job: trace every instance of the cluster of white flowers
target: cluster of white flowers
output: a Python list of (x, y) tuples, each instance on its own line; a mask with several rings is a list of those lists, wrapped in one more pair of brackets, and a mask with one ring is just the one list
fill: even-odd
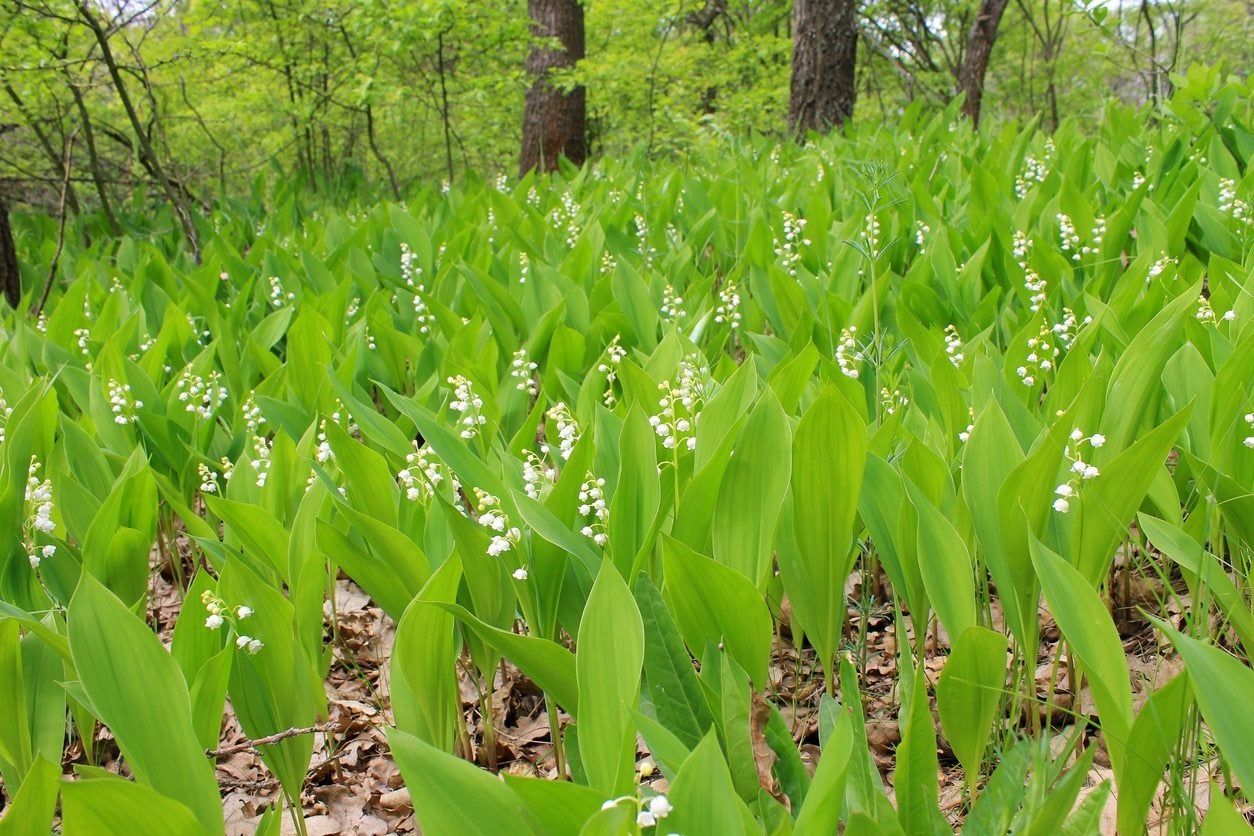
[(521, 541), (521, 533), (519, 529), (510, 525), (508, 518), (500, 508), (499, 498), (477, 488), (474, 492), (477, 500), (478, 524), (493, 531), (487, 550), (488, 556), (499, 557)]
[(1025, 156), (1023, 171), (1017, 176), (1014, 188), (1016, 196), (1020, 199), (1024, 199), (1033, 185), (1044, 182), (1049, 172), (1049, 165), (1054, 153), (1054, 146), (1052, 140), (1047, 140), (1044, 159), (1039, 159), (1032, 155)]
[(931, 231), (929, 225), (920, 220), (916, 222), (916, 234), (915, 236), (916, 244), (921, 248), (925, 246), (927, 238)]
[(881, 228), (879, 220), (874, 213), (869, 213), (865, 220), (863, 228), (863, 237), (867, 250), (871, 253), (875, 253), (879, 244)]
[(1248, 427), (1247, 432), (1252, 433), (1245, 437), (1243, 441), (1244, 446), (1250, 449), (1254, 449), (1254, 412), (1244, 414), (1244, 421)]
[(505, 173), (501, 173), (496, 177), (494, 185), (497, 191), (501, 193), (507, 193), (509, 190), (509, 182), (508, 177)]
[(346, 310), (345, 317), (348, 321), (352, 319), (360, 312), (360, 297), (355, 296), (350, 300)]
[(326, 432), (327, 424), (326, 419), (322, 419), (319, 424), (319, 431), (317, 437), (318, 446), (315, 452), (315, 459), (320, 463), (326, 463), (335, 458), (335, 454), (329, 442)]
[(880, 407), (885, 414), (892, 415), (899, 409), (906, 407), (910, 401), (897, 387), (890, 391), (887, 387), (882, 387), (880, 391), (879, 398)]
[(572, 248), (577, 244), (581, 231), (577, 219), (581, 209), (580, 204), (574, 199), (573, 195), (568, 188), (561, 196), (561, 205), (553, 210), (549, 218), (551, 225), (555, 228), (565, 227), (567, 245)]
[(581, 529), (581, 533), (592, 540), (599, 546), (604, 546), (608, 541), (606, 526), (609, 514), (604, 495), (605, 480), (588, 473), (581, 485), (578, 496), (580, 504), (577, 511), (585, 523)]
[(257, 475), (256, 486), (260, 488), (265, 486), (272, 463), (271, 458), (272, 442), (260, 435), (253, 436), (254, 458), (249, 462)]
[(605, 351), (604, 358), (597, 366), (599, 372), (606, 374), (606, 389), (602, 397), (603, 403), (611, 409), (615, 405), (616, 401), (613, 385), (617, 378), (617, 367), (626, 356), (628, 351), (621, 345), (621, 335), (616, 334), (607, 346)]
[(402, 242), (400, 246), (401, 252), (401, 274), (406, 285), (413, 293), (412, 304), (416, 314), (415, 323), (420, 334), (427, 335), (430, 331), (430, 326), (434, 321), (434, 317), (430, 312), (424, 297), (426, 289), (423, 279), (423, 269), (417, 262), (417, 254), (410, 249), (407, 243)]
[(641, 828), (654, 827), (671, 813), (673, 808), (665, 795), (657, 795), (646, 800), (638, 799), (633, 796), (625, 796), (609, 800), (602, 804), (602, 810), (611, 810), (621, 803), (630, 803), (636, 805), (638, 809), (636, 820), (637, 826)]
[(178, 400), (184, 404), (185, 411), (195, 414), (201, 418), (210, 419), (214, 413), (228, 398), (228, 390), (221, 382), (221, 377), (215, 369), (206, 378), (187, 370), (181, 375), (176, 384), (179, 391)]
[[(578, 426), (572, 413), (564, 402), (559, 402), (546, 411), (546, 416), (555, 423), (557, 433), (559, 454), (563, 460), (568, 460), (580, 438)], [(551, 445), (546, 443), (541, 445), (541, 451), (547, 455), (551, 453)]]
[(526, 451), (523, 464), (522, 475), (524, 483), (524, 489), (528, 497), (537, 501), (543, 500), (551, 490), (558, 474), (556, 469), (552, 465), (532, 451)]
[(600, 264), (600, 271), (601, 275), (608, 275), (613, 272), (618, 267), (618, 262), (612, 253), (607, 249), (602, 252)]
[(0, 392), (0, 444), (3, 444), (5, 440), (5, 428), (4, 424), (12, 414), (13, 409), (8, 406), (1, 390)]
[(363, 326), (363, 336), (368, 350), (373, 351), (377, 350), (377, 343), (368, 326)]
[(1057, 339), (1062, 348), (1070, 349), (1074, 343), (1080, 329), (1084, 326), (1091, 324), (1092, 320), (1091, 316), (1086, 315), (1082, 321), (1077, 318), (1073, 310), (1068, 307), (1063, 307), (1063, 320), (1051, 326), (1051, 332)]
[(470, 440), (476, 437), (480, 428), (487, 423), (487, 418), (480, 413), (484, 401), (474, 393), (471, 382), (462, 375), (447, 377), (447, 383), (454, 387), (454, 398), (450, 403), (450, 408), (463, 416), (458, 420), (462, 427), (459, 437)]
[(217, 494), (220, 488), (217, 474), (210, 466), (202, 462), (197, 464), (198, 476), (200, 480), (199, 489), (201, 493)]
[(806, 219), (795, 216), (786, 210), (783, 214), (783, 239), (776, 239), (774, 251), (779, 260), (780, 264), (790, 276), (796, 276), (796, 268), (801, 256), (801, 247), (811, 245), (811, 239), (804, 237), (804, 230), (807, 223)]
[(968, 424), (964, 430), (958, 434), (959, 441), (966, 444), (974, 430), (974, 424), (975, 416), (973, 407), (968, 407)]
[(518, 381), (515, 386), (516, 390), (524, 392), (533, 397), (538, 394), (539, 388), (534, 374), (539, 367), (534, 361), (530, 361), (525, 347), (521, 347), (513, 354), (509, 372), (510, 376)]
[(403, 241), (400, 245), (400, 262), (401, 276), (407, 287), (414, 288), (421, 285), (423, 274), (423, 270), (417, 262), (418, 255)]
[(965, 358), (963, 351), (963, 343), (957, 329), (952, 323), (946, 326), (944, 334), (945, 348), (945, 352), (951, 362), (955, 367), (959, 367)]
[(41, 465), (36, 456), (32, 456), (28, 468), (28, 475), (24, 495), (26, 505), (23, 526), (23, 539), (31, 568), (37, 568), (42, 560), (55, 556), (56, 546), (52, 544), (38, 546), (35, 541), (37, 533), (49, 535), (55, 531), (55, 523), (52, 518), (54, 508), (51, 479), (38, 477)]
[(662, 394), (658, 402), (659, 412), (648, 419), (665, 448), (695, 450), (696, 442), (695, 433), (705, 398), (704, 369), (695, 358), (686, 358), (681, 361), (677, 381), (663, 380), (658, 387)]
[(1065, 252), (1075, 252), (1073, 259), (1078, 261), (1078, 252), (1081, 240), (1072, 220), (1066, 213), (1058, 213), (1057, 218), (1059, 229), (1060, 248)]
[(657, 254), (656, 249), (649, 244), (648, 237), (649, 229), (646, 220), (643, 215), (636, 213), (633, 217), (633, 223), (636, 229), (639, 249), (642, 259), (643, 266), (647, 269), (652, 267)]
[[(444, 478), (439, 461), (432, 455), (427, 447), (421, 447), (414, 441), (412, 451), (406, 454), (406, 466), (396, 473), (398, 484), (404, 489), (406, 500), (411, 501), (426, 500), (432, 495), (434, 488), (440, 484)], [(457, 481), (453, 477), (452, 484), (457, 488)], [(416, 471), (422, 473), (425, 479), (416, 475)]]
[(528, 204), (534, 207), (539, 207), (541, 200), (539, 193), (533, 185), (529, 189), (525, 199)]
[(131, 386), (112, 379), (107, 384), (110, 408), (114, 416), (114, 422), (121, 425), (133, 423), (136, 419), (136, 410), (141, 409), (144, 405), (142, 401), (133, 398), (131, 394)]
[(1041, 377), (1045, 373), (1055, 368), (1060, 349), (1052, 340), (1052, 329), (1043, 326), (1037, 337), (1028, 339), (1027, 345), (1030, 350), (1023, 365), (1019, 366), (1016, 370), (1017, 375), (1025, 386), (1033, 386)]
[[(229, 623), (232, 630), (238, 631), (239, 622), (248, 618), (254, 613), (249, 606), (242, 605), (231, 607), (209, 590), (202, 592), (201, 600), (209, 614), (204, 623), (205, 627), (211, 630), (216, 630)], [(235, 642), (236, 647), (255, 656), (265, 645), (260, 640), (242, 633), (238, 633)]]
[(1033, 246), (1033, 240), (1021, 231), (1016, 230), (1013, 239), (1013, 252), (1017, 263), (1024, 272), (1024, 285), (1029, 294), (1029, 307), (1032, 312), (1038, 312), (1047, 300), (1047, 283), (1029, 265), (1028, 258)]
[(242, 415), (249, 433), (257, 435), (260, 425), (266, 422), (260, 408), (256, 403), (254, 397), (255, 392), (250, 392), (242, 408)]
[(530, 271), (530, 262), (529, 257), (526, 252), (519, 251), (520, 273), (519, 284), (525, 284), (528, 278)]
[(678, 320), (683, 318), (686, 312), (683, 308), (684, 300), (682, 296), (678, 294), (670, 283), (666, 283), (663, 292), (663, 300), (660, 311), (664, 319), (673, 320)]
[(1106, 441), (1105, 437), (1098, 433), (1086, 437), (1085, 433), (1079, 427), (1071, 432), (1066, 451), (1067, 458), (1071, 461), (1068, 480), (1055, 489), (1056, 498), (1053, 503), (1054, 510), (1059, 513), (1067, 513), (1072, 502), (1078, 498), (1082, 483), (1100, 475), (1099, 468), (1083, 460), (1080, 448), (1086, 442), (1094, 449), (1102, 447)]
[(1163, 255), (1152, 264), (1147, 273), (1146, 282), (1147, 284), (1162, 274), (1166, 269), (1168, 265), (1173, 265), (1178, 264), (1178, 260), (1167, 256)]
[(1195, 316), (1198, 321), (1204, 324), (1217, 325), (1219, 320), (1233, 322), (1236, 317), (1235, 310), (1230, 309), (1219, 315), (1217, 315), (1206, 296), (1202, 295), (1198, 297), (1198, 307)]
[(860, 374), (859, 366), (865, 359), (864, 355), (857, 342), (857, 327), (853, 325), (843, 329), (835, 351), (835, 359), (842, 374), (853, 379), (859, 378)]
[(1244, 222), (1250, 218), (1250, 207), (1245, 201), (1237, 197), (1237, 188), (1234, 180), (1221, 177), (1218, 206), (1220, 212), (1229, 215), (1235, 220)]
[(270, 304), (274, 307), (279, 308), (295, 300), (295, 293), (286, 291), (279, 277), (271, 275), (268, 280), (270, 288), (269, 297)]
[(1105, 215), (1100, 215), (1095, 218), (1094, 227), (1089, 237), (1090, 243), (1081, 246), (1079, 252), (1072, 256), (1073, 261), (1079, 261), (1081, 255), (1090, 255), (1097, 254), (1104, 239), (1107, 223)]
[[(1146, 178), (1142, 171), (1138, 171), (1134, 173), (1131, 183), (1131, 190), (1134, 191), (1140, 188), (1146, 182)], [(1152, 191), (1152, 186), (1149, 190)]]
[(714, 321), (719, 324), (728, 323), (733, 331), (737, 330), (741, 323), (741, 314), (739, 310), (741, 299), (735, 281), (730, 281), (718, 291), (719, 305), (716, 307)]

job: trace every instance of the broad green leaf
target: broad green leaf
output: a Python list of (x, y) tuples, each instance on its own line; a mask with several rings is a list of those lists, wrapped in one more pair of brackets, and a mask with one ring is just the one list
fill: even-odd
[(223, 832), (222, 809), (212, 769), (201, 748), (192, 723), (191, 702), (179, 667), (147, 626), (89, 574), (83, 574), (68, 613), (70, 647), (77, 672), (94, 711), (112, 731), (134, 775), (143, 784), (189, 809), (205, 831)]
[(580, 623), (576, 659), (576, 669), (579, 695), (578, 740), (580, 755), (591, 786), (611, 797), (622, 793), (631, 783), (635, 735), (629, 712), (636, 704), (644, 653), (644, 636), (640, 613), (622, 577), (612, 563), (605, 561), (596, 579)]
[(943, 729), (970, 782), (980, 773), (980, 768), (1006, 684), (1008, 662), (1006, 654), (1008, 644), (1006, 636), (978, 626), (970, 626), (959, 636), (941, 674), (936, 690), (937, 707)]
[(497, 777), (459, 758), (441, 751), (409, 734), (390, 727), (386, 732), (392, 753), (409, 788), (418, 824), (425, 834), (466, 834), (476, 836), (496, 836), (503, 833), (526, 834), (534, 832), (524, 818), (521, 799)]
[(819, 661), (831, 677), (845, 617), (844, 587), (854, 559), (853, 530), (866, 458), (866, 428), (859, 414), (831, 385), (824, 389), (800, 420), (794, 437), (791, 462), (792, 518), (797, 549), (779, 551), (780, 572), (796, 618), (819, 655)]
[(723, 644), (731, 657), (747, 671), (756, 688), (765, 688), (771, 640), (771, 618), (764, 599), (753, 584), (742, 574), (693, 551), (677, 541), (664, 537), (663, 542), (666, 576), (664, 595), (690, 650), (702, 652), (708, 643)]

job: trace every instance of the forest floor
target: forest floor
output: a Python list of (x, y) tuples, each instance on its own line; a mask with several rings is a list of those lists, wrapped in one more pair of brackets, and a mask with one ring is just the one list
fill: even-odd
[[(390, 755), (384, 729), (391, 724), (388, 671), (396, 625), (358, 586), (343, 576), (337, 581), (334, 614), (329, 601), (324, 606), (326, 631), (332, 659), (325, 685), (329, 716), (315, 733), (314, 752), (301, 797), (308, 836), (377, 836), (417, 832), (413, 808), (398, 767)], [(867, 718), (868, 744), (891, 797), (895, 748), (900, 741), (896, 627), (890, 612), (871, 603), (849, 609), (851, 638), (865, 636), (862, 697)], [(493, 687), (497, 769), (514, 774), (557, 778), (548, 718), (539, 688), (508, 662), (498, 669)], [(1140, 608), (1176, 615), (1187, 606), (1187, 590), (1165, 589), (1161, 579), (1132, 576), (1114, 612), (1132, 674), (1134, 702), (1137, 706), (1184, 668), (1165, 640), (1151, 629)], [(216, 762), (228, 836), (248, 836), (256, 831), (261, 815), (278, 802), (280, 789), (238, 723), (228, 701)], [(811, 648), (796, 649), (785, 629), (775, 640), (768, 697), (780, 709), (809, 767), (818, 756), (819, 703), (823, 681)], [(1042, 652), (1036, 673), (1041, 724), (1049, 720), (1051, 748), (1060, 753), (1077, 734), (1076, 717), (1095, 712), (1086, 688), (1077, 710), (1064, 672), (1053, 669), (1058, 631), (1047, 615), (1042, 614)], [(172, 573), (154, 548), (149, 618), (168, 645), (183, 602)], [(940, 806), (953, 826), (960, 828), (965, 810), (962, 771), (944, 740), (938, 721)], [(467, 726), (480, 765), (493, 762), (492, 754), (484, 750), (484, 727), (477, 684), (464, 674), (459, 680)], [(943, 631), (929, 639), (925, 670), (933, 685), (945, 665), (948, 644)], [(128, 773), (108, 730), (99, 728), (96, 745), (105, 769)], [(1100, 747), (1083, 793), (1114, 777)], [(647, 768), (649, 753), (639, 739), (638, 758), (655, 790), (666, 791), (665, 777)], [(772, 753), (764, 744), (755, 747), (760, 774), (770, 783)], [(1114, 833), (1115, 797), (1112, 791), (1102, 815), (1102, 833)], [(1209, 776), (1197, 776), (1194, 803), (1204, 813)], [(846, 592), (855, 604), (862, 595), (855, 576)], [(177, 551), (191, 565), (191, 548), (180, 536)], [(71, 762), (83, 759), (81, 745), (75, 744), (65, 753)], [(1050, 717), (1043, 716), (1050, 682), (1054, 681)], [(285, 815), (281, 833), (296, 834), (294, 823)], [(1102, 743), (1084, 728), (1084, 745)], [(994, 599), (994, 621), (1000, 616)]]

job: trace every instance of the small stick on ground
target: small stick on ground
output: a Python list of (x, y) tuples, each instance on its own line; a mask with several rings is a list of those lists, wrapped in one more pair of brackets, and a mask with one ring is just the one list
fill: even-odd
[(267, 745), (271, 745), (292, 737), (313, 733), (330, 731), (332, 727), (328, 724), (317, 724), (313, 726), (299, 728), (295, 727), (263, 737), (242, 742), (214, 750), (206, 750), (206, 757), (217, 758), (246, 751)]

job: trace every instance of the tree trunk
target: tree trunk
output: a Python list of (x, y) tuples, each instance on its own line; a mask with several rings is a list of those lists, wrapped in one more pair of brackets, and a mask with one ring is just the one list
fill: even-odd
[(534, 168), (549, 171), (556, 170), (560, 156), (565, 156), (575, 164), (583, 164), (587, 155), (586, 93), (581, 86), (564, 93), (552, 85), (548, 76), (551, 70), (570, 67), (585, 56), (584, 14), (580, 0), (527, 0), (533, 35), (538, 38), (558, 40), (557, 47), (542, 41), (534, 45), (526, 66), (534, 81), (526, 94), (520, 166), (520, 175)]
[(968, 37), (965, 56), (958, 73), (958, 91), (966, 94), (962, 112), (978, 125), (980, 116), (985, 76), (1001, 19), (1009, 0), (982, 0)]
[(801, 137), (811, 130), (823, 132), (840, 127), (852, 116), (856, 99), (856, 0), (795, 0), (793, 22), (794, 36), (789, 108), (789, 125), (796, 136)]
[(0, 195), (0, 289), (11, 307), (17, 309), (21, 299), (21, 289), (20, 274), (16, 254), (16, 247), (11, 227), (8, 205), (3, 195)]

